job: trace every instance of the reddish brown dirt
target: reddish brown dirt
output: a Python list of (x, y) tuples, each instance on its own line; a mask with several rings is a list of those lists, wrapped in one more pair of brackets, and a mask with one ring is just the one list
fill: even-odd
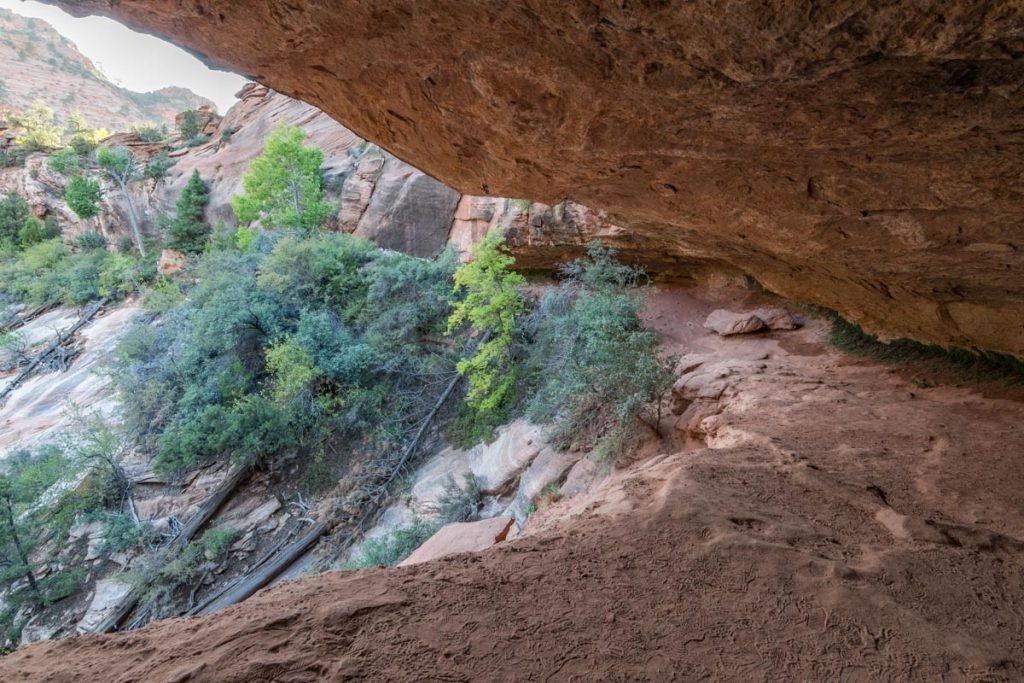
[(0, 681), (386, 681), (655, 680), (1020, 680), (1024, 668), (1024, 406), (954, 387), (918, 389), (883, 366), (850, 361), (822, 346), (819, 322), (795, 332), (722, 340), (687, 324), (714, 303), (671, 292), (652, 306), (652, 315), (675, 340), (712, 357), (727, 380), (714, 413), (702, 423), (709, 447), (656, 457), (617, 474), (592, 493), (560, 502), (531, 521), (532, 534), (480, 554), (465, 554), (406, 568), (326, 575), (281, 585), (210, 618), (169, 620), (132, 633), (36, 644), (0, 660)]

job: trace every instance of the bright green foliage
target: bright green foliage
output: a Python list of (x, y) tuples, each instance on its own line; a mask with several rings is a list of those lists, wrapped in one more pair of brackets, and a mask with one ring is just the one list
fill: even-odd
[(187, 110), (180, 115), (179, 130), (182, 140), (188, 140), (194, 138), (199, 134), (200, 130), (201, 120), (199, 114), (196, 110)]
[(94, 180), (81, 176), (73, 176), (69, 182), (65, 192), (65, 200), (71, 210), (80, 218), (87, 220), (98, 215), (100, 203), (102, 199), (102, 191), (99, 184)]
[(244, 194), (232, 198), (232, 206), (237, 217), (243, 223), (259, 220), (265, 228), (283, 228), (310, 231), (320, 227), (334, 208), (323, 200), (322, 173), (323, 152), (316, 147), (304, 147), (305, 133), (300, 129), (282, 124), (265, 141), (263, 155), (251, 163), (249, 172), (243, 179)]
[(80, 163), (78, 153), (73, 149), (67, 148), (58, 151), (51, 155), (47, 161), (47, 164), (50, 170), (65, 175), (73, 175), (80, 171)]
[(338, 569), (345, 570), (351, 570), (384, 566), (393, 566), (405, 559), (427, 540), (437, 532), (441, 524), (420, 519), (415, 519), (410, 525), (396, 529), (389, 537), (380, 539), (372, 539), (365, 541), (361, 548), (359, 557), (342, 565)]
[(88, 125), (83, 115), (79, 109), (73, 109), (68, 116), (66, 127), (66, 133), (73, 136), (80, 133), (84, 133), (88, 131)]
[(457, 302), (448, 322), (449, 334), (467, 322), (475, 333), (490, 336), (479, 344), (473, 357), (458, 362), (458, 371), (468, 378), (469, 388), (466, 397), (467, 403), (481, 415), (497, 412), (510, 397), (510, 393), (516, 381), (516, 370), (512, 350), (516, 319), (525, 309), (525, 300), (517, 288), (525, 284), (525, 279), (511, 269), (515, 259), (504, 250), (504, 238), (499, 231), (492, 231), (472, 250), (472, 260), (456, 269), (454, 280), (455, 293), (464, 297)]
[(12, 259), (0, 263), (0, 292), (15, 300), (27, 303), (43, 304), (63, 302), (72, 305), (81, 305), (104, 296), (116, 299), (133, 291), (144, 282), (151, 280), (155, 274), (155, 263), (150, 260), (138, 260), (122, 254), (115, 254), (100, 248), (84, 249), (74, 254), (60, 239), (48, 239), (26, 247)]
[(208, 201), (208, 187), (199, 175), (198, 170), (194, 170), (188, 182), (184, 188), (177, 202), (175, 216), (165, 225), (168, 236), (167, 247), (189, 253), (199, 253), (205, 249), (210, 229), (204, 215), (205, 207)]
[(651, 406), (654, 414), (646, 423), (656, 430), (662, 401), (674, 378), (672, 361), (660, 359), (657, 335), (642, 325), (639, 315), (643, 301), (636, 288), (643, 273), (616, 262), (615, 252), (592, 244), (586, 260), (578, 261), (564, 270), (565, 280), (560, 288), (547, 294), (533, 315), (527, 373), (531, 377), (529, 416), (536, 421), (553, 422), (552, 441), (565, 447), (573, 442), (588, 445), (595, 443), (609, 452), (621, 449), (637, 429), (646, 406)]
[(53, 149), (61, 146), (62, 129), (55, 121), (54, 112), (40, 99), (36, 99), (22, 114), (10, 117), (15, 127), (19, 132), (17, 143), (27, 151), (39, 151)]
[(281, 403), (289, 403), (297, 400), (310, 391), (315, 380), (320, 376), (321, 372), (314, 364), (311, 356), (298, 342), (290, 338), (284, 338), (272, 343), (266, 350), (266, 363), (268, 371), (272, 378), (274, 399)]
[(32, 215), (27, 201), (19, 194), (15, 192), (9, 192), (0, 202), (0, 246), (6, 245), (12, 248), (18, 245), (19, 239), (19, 233), (27, 221)]

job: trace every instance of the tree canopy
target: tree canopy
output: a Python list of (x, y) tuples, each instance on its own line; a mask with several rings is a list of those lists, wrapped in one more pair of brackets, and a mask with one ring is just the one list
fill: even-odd
[(305, 132), (300, 129), (282, 124), (266, 139), (262, 156), (253, 161), (243, 181), (244, 194), (232, 198), (232, 208), (240, 221), (246, 223), (258, 220), (267, 228), (283, 228), (310, 231), (320, 227), (334, 208), (323, 199), (322, 173), (323, 153), (319, 148), (304, 146)]

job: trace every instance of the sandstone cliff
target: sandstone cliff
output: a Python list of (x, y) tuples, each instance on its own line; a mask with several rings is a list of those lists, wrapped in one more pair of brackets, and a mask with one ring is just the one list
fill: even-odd
[(79, 111), (90, 127), (105, 128), (113, 132), (129, 130), (132, 126), (148, 122), (172, 124), (178, 112), (203, 106), (213, 106), (211, 102), (185, 88), (169, 87), (147, 93), (134, 92), (111, 83), (77, 48), (72, 42), (62, 36), (48, 23), (40, 19), (28, 18), (0, 9), (0, 64), (5, 65), (0, 74), (0, 110), (23, 111), (34, 99), (42, 99), (57, 115), (58, 121), (66, 123), (71, 112)]
[(1019, 3), (847, 0), (809, 7), (807, 3), (714, 2), (433, 2), (298, 4), (273, 0), (255, 6), (219, 0), (197, 6), (166, 0), (142, 3), (52, 1), (73, 12), (105, 14), (168, 38), (320, 108), (365, 137), (465, 193), (530, 197), (553, 204), (566, 198), (611, 212), (628, 231), (621, 238), (648, 258), (699, 259), (739, 268), (785, 296), (832, 307), (882, 333), (1024, 354), (1024, 260), (1021, 206), (1022, 155), (1023, 9)]

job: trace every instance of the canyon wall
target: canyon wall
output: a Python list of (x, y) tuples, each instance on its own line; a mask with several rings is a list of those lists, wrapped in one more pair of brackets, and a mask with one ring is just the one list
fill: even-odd
[(137, 3), (51, 0), (71, 12), (104, 14), (186, 46), (216, 65), (230, 67), (294, 97), (315, 104), (359, 134), (464, 193), (524, 197), (555, 204), (566, 199), (609, 212), (626, 231), (618, 240), (648, 259), (686, 264), (696, 259), (743, 270), (784, 296), (834, 308), (882, 334), (1024, 354), (1024, 211), (1021, 206), (1024, 123), (1024, 5), (988, 0), (976, 2), (845, 0), (823, 4), (737, 2), (726, 11), (710, 0), (689, 3), (527, 0), (498, 3), (430, 1), (242, 4), (220, 0), (193, 5), (166, 0)]

